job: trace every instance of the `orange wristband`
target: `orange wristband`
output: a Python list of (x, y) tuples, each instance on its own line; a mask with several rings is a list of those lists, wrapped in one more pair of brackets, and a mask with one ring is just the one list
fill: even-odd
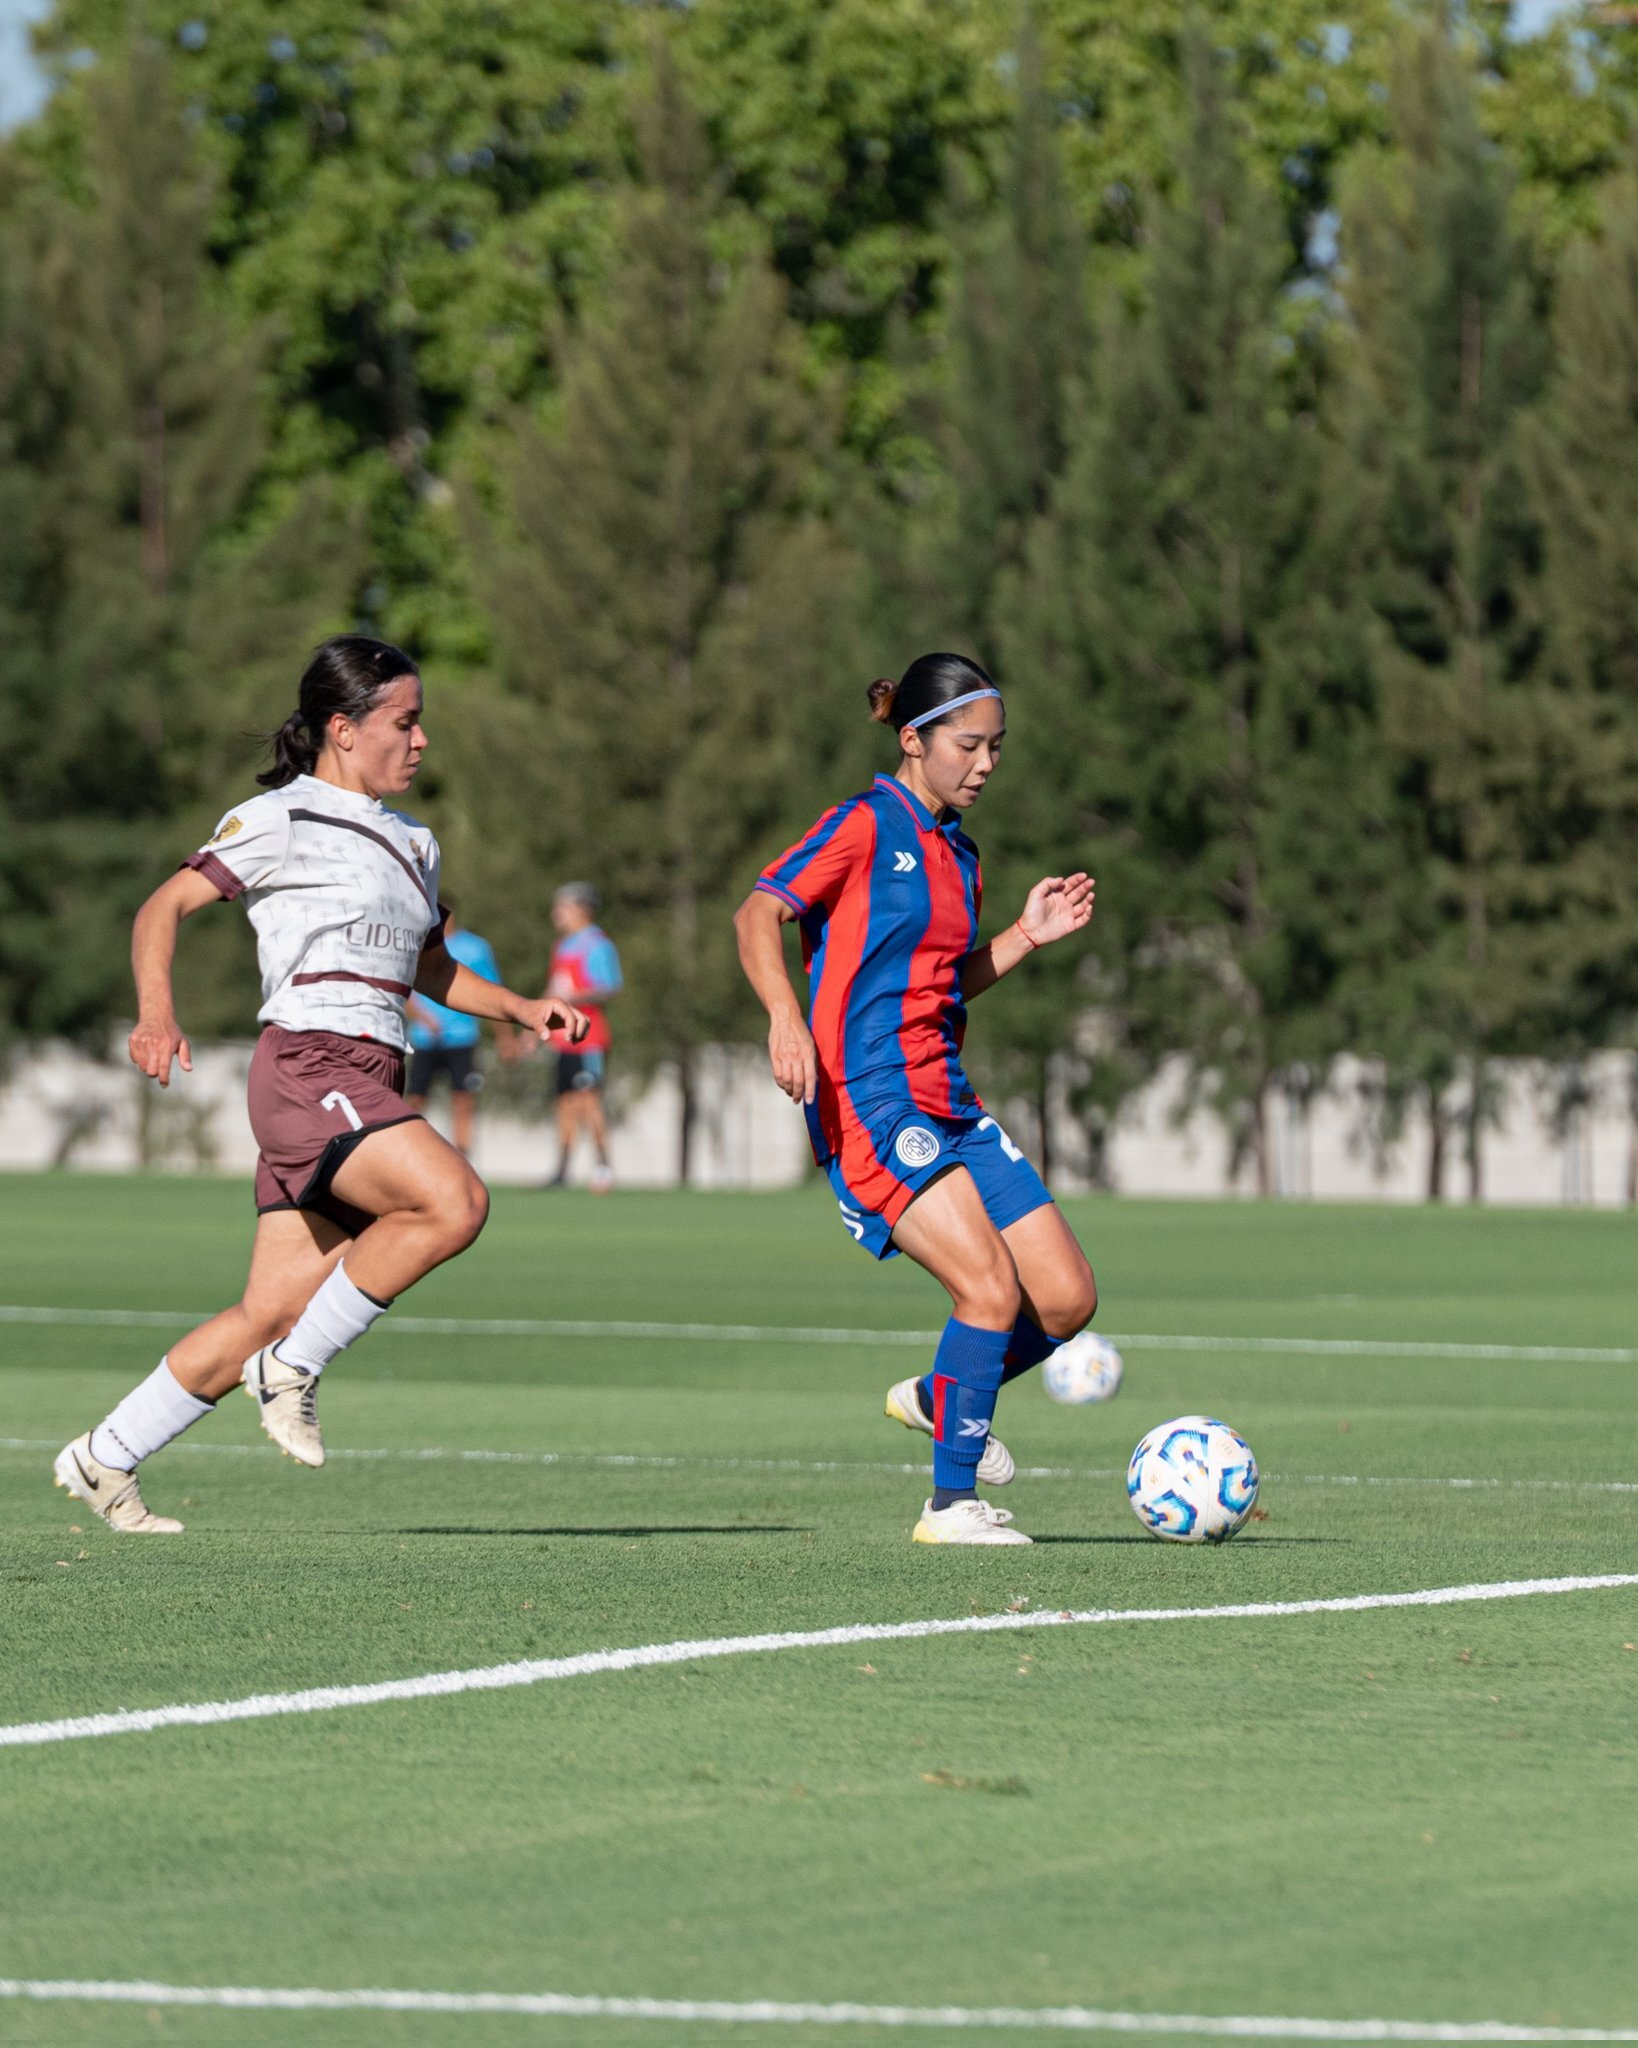
[(1016, 920), (1015, 927), (1031, 950), (1039, 950), (1038, 942), (1034, 941), (1022, 925), (1021, 920)]

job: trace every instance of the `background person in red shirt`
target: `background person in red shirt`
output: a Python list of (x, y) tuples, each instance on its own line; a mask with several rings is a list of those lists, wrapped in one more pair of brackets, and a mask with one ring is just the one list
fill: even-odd
[(604, 1005), (621, 991), (623, 980), (617, 948), (596, 922), (599, 894), (588, 882), (569, 882), (553, 893), (552, 921), (559, 936), (553, 950), (547, 989), (554, 997), (574, 989), (576, 1003), (590, 1022), (584, 1037), (572, 1044), (566, 1034), (554, 1034), (549, 1041), (557, 1051), (556, 1116), (560, 1148), (557, 1170), (547, 1186), (566, 1186), (575, 1139), (583, 1131), (590, 1137), (595, 1153), (590, 1185), (593, 1192), (606, 1192), (613, 1184), (604, 1100), (607, 1059), (611, 1038)]

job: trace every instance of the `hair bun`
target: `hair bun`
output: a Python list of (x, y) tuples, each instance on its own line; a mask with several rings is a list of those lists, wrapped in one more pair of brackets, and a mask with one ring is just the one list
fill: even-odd
[(898, 683), (890, 678), (878, 678), (869, 685), (867, 694), (872, 720), (886, 724), (890, 721), (895, 699), (898, 692)]

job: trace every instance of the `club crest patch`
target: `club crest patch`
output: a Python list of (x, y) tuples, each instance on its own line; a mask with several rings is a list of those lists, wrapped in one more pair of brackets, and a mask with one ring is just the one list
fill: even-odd
[(242, 828), (242, 819), (235, 813), (229, 816), (219, 827), (209, 844), (214, 845), (222, 843), (237, 834)]
[(909, 1126), (900, 1132), (894, 1149), (900, 1161), (908, 1167), (919, 1168), (928, 1164), (938, 1157), (940, 1150), (940, 1140), (931, 1130), (920, 1126)]

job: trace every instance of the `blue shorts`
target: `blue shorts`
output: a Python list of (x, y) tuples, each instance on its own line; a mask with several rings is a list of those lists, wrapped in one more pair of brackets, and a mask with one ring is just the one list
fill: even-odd
[(847, 1180), (848, 1154), (857, 1155), (864, 1149), (855, 1144), (825, 1166), (844, 1224), (856, 1241), (880, 1260), (899, 1255), (890, 1233), (915, 1196), (956, 1166), (964, 1167), (974, 1180), (988, 1217), (999, 1231), (1053, 1200), (1037, 1171), (991, 1115), (949, 1120), (905, 1104), (866, 1119), (858, 1135), (868, 1140), (868, 1166), (862, 1174), (854, 1164), (854, 1177), (868, 1182), (862, 1191)]

